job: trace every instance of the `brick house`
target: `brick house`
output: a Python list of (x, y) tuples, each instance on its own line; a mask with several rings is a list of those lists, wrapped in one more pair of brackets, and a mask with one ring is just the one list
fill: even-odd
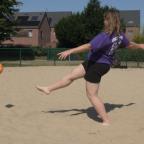
[(12, 37), (12, 40), (8, 40), (3, 42), (3, 44), (20, 45), (33, 46), (48, 47), (55, 48), (57, 45), (58, 41), (56, 37), (54, 26), (64, 17), (70, 16), (73, 13), (71, 12), (18, 12), (17, 14), (16, 12), (15, 18), (17, 22), (17, 29), (19, 30), (16, 35), (17, 36)]
[(49, 47), (50, 45), (50, 29), (49, 20), (46, 13), (36, 12), (19, 12), (21, 13), (16, 13), (15, 18), (17, 22), (17, 26), (16, 27), (18, 31), (16, 35), (11, 37), (12, 40), (8, 40), (3, 42), (3, 44), (18, 45), (32, 46)]
[(126, 34), (130, 41), (131, 40), (135, 37), (134, 36), (140, 33), (140, 10), (121, 10), (120, 12), (120, 16), (124, 23), (126, 27), (126, 31), (125, 29)]

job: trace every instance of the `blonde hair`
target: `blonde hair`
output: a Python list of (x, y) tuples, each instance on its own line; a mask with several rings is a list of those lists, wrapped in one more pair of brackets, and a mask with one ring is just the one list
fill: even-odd
[(110, 34), (114, 33), (113, 32), (117, 34), (117, 36), (120, 32), (120, 19), (118, 11), (112, 10), (109, 11), (104, 14), (104, 20), (106, 20), (107, 21), (107, 25), (104, 26), (104, 31), (109, 33)]

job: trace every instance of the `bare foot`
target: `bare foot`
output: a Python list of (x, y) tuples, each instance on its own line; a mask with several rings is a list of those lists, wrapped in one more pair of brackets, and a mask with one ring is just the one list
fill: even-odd
[(36, 88), (40, 91), (48, 95), (49, 93), (50, 95), (50, 92), (47, 87), (38, 86), (37, 84)]
[(110, 126), (110, 123), (108, 122), (103, 122), (102, 125), (105, 126)]
[[(101, 125), (105, 126), (109, 126), (110, 124), (110, 122), (108, 121), (106, 121), (101, 123), (103, 124)], [(96, 116), (101, 119), (102, 117), (99, 115)]]
[(102, 123), (103, 126), (109, 126), (110, 124), (110, 120), (104, 120)]

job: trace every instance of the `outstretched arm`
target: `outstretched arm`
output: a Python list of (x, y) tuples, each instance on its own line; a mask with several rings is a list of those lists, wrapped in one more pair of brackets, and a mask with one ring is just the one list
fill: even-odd
[(144, 49), (144, 44), (138, 44), (134, 42), (130, 42), (129, 46), (127, 47), (131, 49), (136, 49), (141, 48), (139, 49)]
[(60, 57), (58, 58), (62, 60), (63, 59), (64, 59), (71, 54), (85, 52), (83, 51), (88, 51), (91, 47), (92, 46), (88, 43), (83, 45), (82, 45), (75, 48), (70, 49), (59, 53), (57, 55)]

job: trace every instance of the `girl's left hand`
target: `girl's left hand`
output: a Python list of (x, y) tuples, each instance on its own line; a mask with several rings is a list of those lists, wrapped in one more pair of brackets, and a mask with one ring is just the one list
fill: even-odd
[(60, 60), (66, 59), (68, 55), (69, 56), (71, 54), (70, 50), (66, 50), (66, 51), (61, 52), (56, 55), (58, 55)]

